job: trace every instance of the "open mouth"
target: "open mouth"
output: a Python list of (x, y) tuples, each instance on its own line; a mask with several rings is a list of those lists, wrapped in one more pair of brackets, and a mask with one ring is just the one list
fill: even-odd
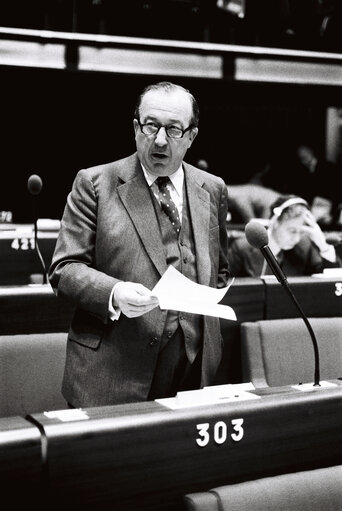
[(163, 160), (167, 158), (167, 155), (163, 153), (152, 153), (152, 157), (156, 159)]

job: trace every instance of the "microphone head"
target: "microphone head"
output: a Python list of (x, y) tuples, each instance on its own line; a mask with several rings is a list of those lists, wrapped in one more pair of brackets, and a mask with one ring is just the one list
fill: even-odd
[(31, 194), (36, 195), (40, 193), (43, 185), (42, 181), (39, 175), (33, 174), (28, 179), (27, 185), (28, 189)]
[(268, 245), (268, 234), (266, 229), (259, 221), (255, 220), (251, 220), (245, 227), (245, 233), (248, 243), (254, 247), (259, 249), (267, 245)]

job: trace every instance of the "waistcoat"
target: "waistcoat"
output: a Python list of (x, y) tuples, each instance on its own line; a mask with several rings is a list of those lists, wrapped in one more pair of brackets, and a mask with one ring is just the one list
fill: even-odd
[[(192, 281), (197, 282), (197, 271), (195, 255), (195, 247), (186, 190), (185, 182), (184, 180), (183, 191), (183, 200), (182, 223), (180, 232), (178, 236), (166, 214), (162, 210), (151, 189), (150, 190), (158, 221), (167, 265), (172, 265), (180, 272)], [(192, 363), (195, 357), (202, 346), (202, 341), (203, 319), (201, 315), (175, 311), (168, 311), (167, 317), (161, 341), (161, 350), (179, 327), (183, 330), (185, 344), (185, 348), (188, 359)]]

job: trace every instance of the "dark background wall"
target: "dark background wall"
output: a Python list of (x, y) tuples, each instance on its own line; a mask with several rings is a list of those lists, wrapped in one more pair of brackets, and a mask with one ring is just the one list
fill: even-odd
[[(0, 69), (1, 94), (2, 146), (2, 184), (0, 194), (0, 210), (12, 210), (15, 222), (30, 222), (32, 201), (26, 187), (28, 177), (35, 173), (42, 177), (43, 189), (39, 198), (39, 216), (46, 218), (61, 218), (67, 194), (77, 171), (81, 168), (118, 159), (135, 151), (132, 121), (135, 101), (142, 88), (149, 83), (166, 77), (136, 76), (5, 67)], [(197, 98), (201, 109), (200, 133), (185, 159), (193, 164), (200, 158), (206, 159), (212, 172), (223, 177), (228, 184), (244, 182), (271, 161), (279, 168), (279, 180), (286, 179), (286, 173), (292, 171), (288, 157), (296, 141), (311, 140), (323, 153), (325, 142), (325, 114), (327, 106), (341, 106), (338, 89), (314, 86), (238, 83), (199, 79), (176, 79), (177, 82), (189, 88)]]

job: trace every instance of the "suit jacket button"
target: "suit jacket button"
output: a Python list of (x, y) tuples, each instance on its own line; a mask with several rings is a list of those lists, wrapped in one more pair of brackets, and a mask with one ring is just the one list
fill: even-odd
[(151, 345), (149, 346), (155, 346), (157, 344), (158, 340), (159, 339), (155, 337), (153, 338), (152, 339), (149, 344)]

